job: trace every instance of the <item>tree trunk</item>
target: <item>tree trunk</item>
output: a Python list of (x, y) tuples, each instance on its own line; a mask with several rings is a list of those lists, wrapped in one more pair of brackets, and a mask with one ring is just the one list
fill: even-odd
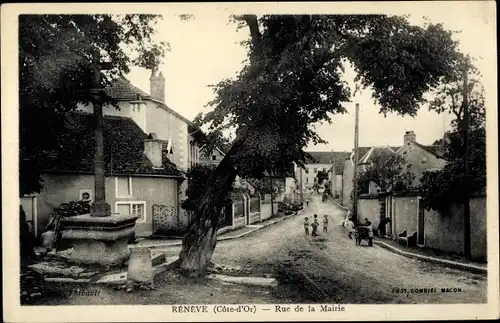
[(231, 191), (233, 183), (237, 175), (233, 160), (236, 153), (243, 144), (237, 139), (231, 148), (216, 168), (205, 192), (200, 205), (196, 211), (195, 217), (188, 229), (188, 233), (184, 237), (182, 243), (182, 249), (179, 255), (181, 272), (188, 277), (198, 277), (204, 275), (209, 264), (215, 248), (217, 240), (217, 231), (219, 227), (219, 219), (224, 206), (225, 199)]
[[(236, 154), (243, 146), (243, 139), (238, 136), (228, 152), (221, 161), (215, 170), (208, 187), (196, 212), (195, 219), (190, 225), (188, 232), (183, 238), (182, 249), (179, 255), (181, 272), (186, 276), (191, 277), (198, 277), (204, 275), (209, 264), (215, 248), (217, 240), (217, 232), (219, 225), (219, 218), (221, 214), (225, 199), (230, 192), (234, 181), (237, 175), (233, 158)], [(260, 53), (259, 46), (261, 36), (256, 15), (244, 15), (240, 17), (246, 22), (249, 28), (251, 36), (253, 48), (250, 56), (251, 66), (258, 70), (258, 58)]]

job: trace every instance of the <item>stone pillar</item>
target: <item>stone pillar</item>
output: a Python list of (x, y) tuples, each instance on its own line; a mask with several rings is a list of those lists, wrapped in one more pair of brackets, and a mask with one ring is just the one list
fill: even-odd
[(130, 256), (128, 266), (127, 280), (131, 282), (146, 283), (153, 283), (153, 276), (151, 251), (147, 248), (133, 248), (130, 252)]
[(61, 219), (61, 225), (63, 226), (62, 239), (68, 241), (74, 248), (73, 252), (68, 256), (68, 261), (81, 264), (96, 264), (113, 266), (122, 264), (129, 257), (128, 242), (129, 237), (134, 231), (135, 222), (138, 217), (134, 215), (114, 215), (103, 217), (97, 217), (86, 214)]

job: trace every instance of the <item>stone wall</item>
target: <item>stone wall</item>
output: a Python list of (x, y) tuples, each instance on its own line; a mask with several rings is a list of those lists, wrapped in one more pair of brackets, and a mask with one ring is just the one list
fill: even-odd
[(416, 195), (411, 197), (394, 197), (392, 207), (392, 231), (395, 236), (400, 233), (404, 230), (407, 230), (407, 234), (409, 235), (417, 231), (418, 211), (418, 198)]
[[(424, 219), (425, 235), (425, 246), (435, 249), (458, 254), (463, 254), (464, 239), (463, 226), (463, 206), (455, 204), (451, 206), (449, 211), (442, 213), (435, 211), (425, 212)], [(486, 210), (486, 197), (475, 197), (470, 199), (471, 221), (471, 253), (474, 258), (485, 260), (487, 255), (486, 241), (487, 237)]]
[[(105, 185), (106, 189), (106, 201), (111, 205), (111, 212), (117, 213), (117, 202), (145, 202), (145, 219), (141, 221), (136, 221), (136, 236), (148, 236), (152, 234), (152, 204), (168, 205), (174, 208), (177, 216), (178, 212), (178, 192), (176, 179), (155, 177), (138, 177), (134, 176), (132, 179), (132, 191), (130, 197), (117, 197), (116, 190), (116, 177), (106, 177)], [(79, 200), (79, 190), (86, 189), (94, 191), (94, 179), (93, 175), (68, 174), (43, 174), (44, 186), (42, 191), (37, 196), (37, 221), (38, 235), (44, 229), (54, 208), (59, 206), (60, 204)]]
[[(271, 203), (264, 203), (264, 201), (261, 205), (261, 221), (265, 220), (271, 217), (272, 216), (271, 207)], [(278, 203), (276, 202), (273, 203), (274, 212), (276, 213), (278, 209)]]

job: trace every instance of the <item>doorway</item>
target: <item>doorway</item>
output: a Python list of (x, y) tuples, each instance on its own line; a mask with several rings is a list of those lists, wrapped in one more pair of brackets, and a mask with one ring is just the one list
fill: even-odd
[(425, 245), (425, 211), (422, 205), (421, 199), (419, 197), (418, 202), (418, 222), (417, 239), (417, 243), (420, 247)]

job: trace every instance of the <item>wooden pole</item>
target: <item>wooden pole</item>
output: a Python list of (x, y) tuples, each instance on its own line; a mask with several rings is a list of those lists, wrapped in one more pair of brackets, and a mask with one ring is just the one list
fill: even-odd
[(356, 103), (355, 118), (355, 122), (354, 145), (354, 155), (353, 190), (353, 208), (352, 217), (354, 222), (358, 221), (357, 207), (358, 195), (358, 164), (359, 154), (358, 150), (359, 142), (359, 105), (360, 104)]
[(464, 112), (463, 121), (464, 149), (464, 176), (466, 184), (464, 188), (464, 255), (466, 259), (470, 260), (471, 256), (470, 217), (470, 205), (469, 192), (467, 183), (469, 179), (469, 161), (468, 163), (469, 155), (469, 118), (468, 95), (468, 67), (466, 67), (465, 70), (463, 89), (463, 108)]
[(304, 203), (303, 190), (303, 170), (304, 169), (300, 168), (300, 197), (302, 205)]

